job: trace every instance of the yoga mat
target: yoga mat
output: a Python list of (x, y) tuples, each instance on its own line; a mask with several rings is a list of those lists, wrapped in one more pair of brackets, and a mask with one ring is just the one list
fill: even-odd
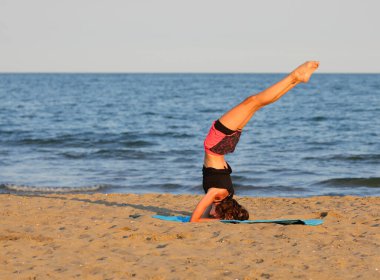
[[(238, 223), (245, 224), (266, 223), (274, 223), (278, 224), (287, 225), (297, 224), (314, 226), (323, 224), (323, 220), (321, 219), (305, 219), (307, 220), (299, 219), (278, 219), (276, 220), (246, 220), (242, 221), (238, 220), (220, 220), (220, 222), (227, 223)], [(175, 222), (189, 222), (190, 220), (190, 216), (168, 216), (158, 215), (154, 215), (151, 217), (158, 219)]]

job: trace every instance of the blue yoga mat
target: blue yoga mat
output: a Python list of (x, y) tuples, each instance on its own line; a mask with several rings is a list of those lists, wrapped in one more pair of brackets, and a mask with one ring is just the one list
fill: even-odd
[[(238, 223), (245, 224), (266, 223), (273, 223), (285, 225), (299, 224), (304, 225), (309, 225), (314, 226), (323, 224), (323, 220), (321, 219), (305, 219), (307, 220), (299, 219), (279, 219), (275, 220), (246, 220), (242, 221), (238, 220), (220, 220), (220, 222), (227, 223)], [(190, 220), (190, 216), (168, 216), (158, 215), (154, 215), (151, 217), (167, 221), (178, 222), (183, 222), (181, 223), (189, 222)]]

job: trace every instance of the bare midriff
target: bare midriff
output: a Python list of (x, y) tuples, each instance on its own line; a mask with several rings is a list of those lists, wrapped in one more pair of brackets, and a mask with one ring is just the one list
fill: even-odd
[(223, 155), (221, 155), (217, 156), (206, 153), (205, 152), (204, 163), (205, 167), (209, 167), (217, 169), (221, 169), (228, 168), (225, 160)]

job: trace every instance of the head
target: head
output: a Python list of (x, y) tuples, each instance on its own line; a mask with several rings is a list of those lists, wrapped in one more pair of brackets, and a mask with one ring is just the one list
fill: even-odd
[(249, 214), (247, 210), (234, 199), (230, 198), (231, 199), (226, 199), (220, 202), (219, 204), (215, 205), (215, 212), (214, 216), (220, 219), (227, 220), (248, 220), (249, 218)]

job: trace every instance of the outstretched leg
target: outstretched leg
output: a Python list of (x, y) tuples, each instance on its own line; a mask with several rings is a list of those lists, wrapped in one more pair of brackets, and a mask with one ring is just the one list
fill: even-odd
[(280, 81), (256, 95), (252, 95), (222, 116), (219, 121), (229, 129), (234, 130), (242, 129), (249, 121), (257, 110), (265, 106), (274, 102), (298, 84), (303, 82), (306, 83), (312, 74), (319, 66), (319, 62), (311, 61), (303, 64), (297, 68), (290, 74)]

